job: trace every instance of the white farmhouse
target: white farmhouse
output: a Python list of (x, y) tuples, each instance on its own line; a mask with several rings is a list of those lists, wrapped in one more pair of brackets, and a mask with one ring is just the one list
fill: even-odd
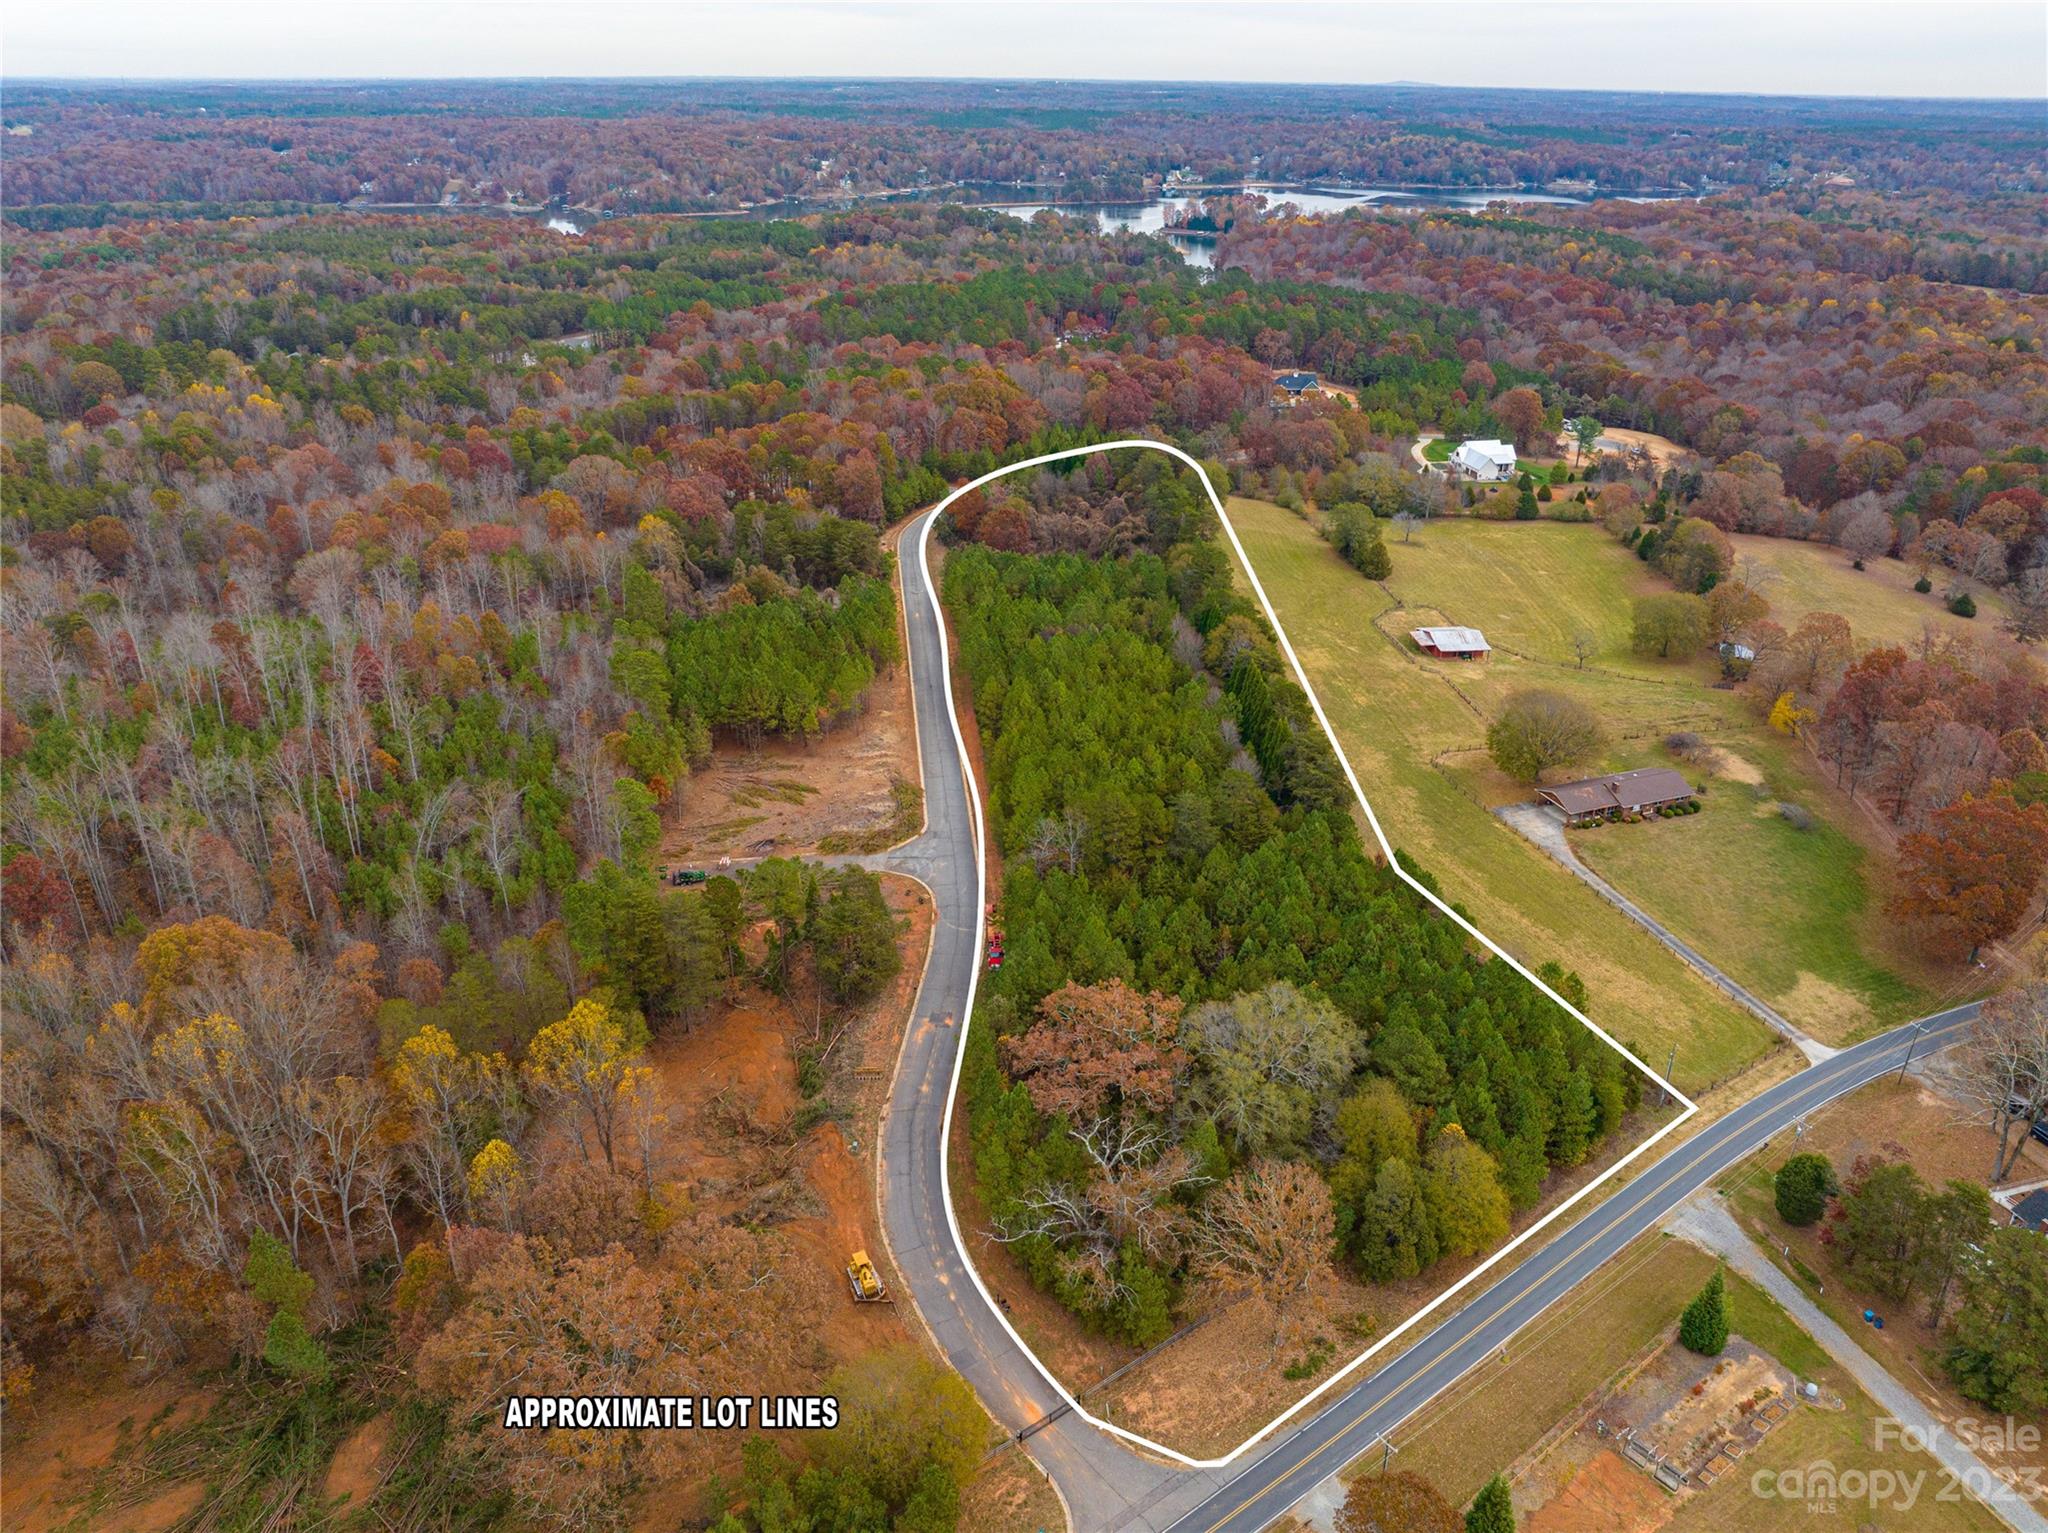
[(1452, 455), (1451, 461), (1464, 476), (1483, 481), (1506, 481), (1513, 477), (1516, 469), (1516, 456), (1514, 448), (1497, 440), (1486, 439), (1464, 441)]

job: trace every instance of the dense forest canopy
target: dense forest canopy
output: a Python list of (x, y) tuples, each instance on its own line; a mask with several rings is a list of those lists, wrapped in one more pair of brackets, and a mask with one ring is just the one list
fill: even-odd
[[(896, 925), (871, 875), (774, 859), (687, 891), (663, 886), (661, 849), (715, 756), (821, 740), (860, 722), (901, 653), (887, 527), (1001, 463), (1138, 434), (1178, 443), (1223, 487), (1309, 517), (1368, 581), (1399, 573), (1402, 530), (1444, 515), (1599, 523), (1650, 572), (1636, 627), (1646, 664), (1747, 650), (1728, 685), (1812, 751), (1896, 835), (1902, 918), (1946, 964), (2017, 927), (2048, 859), (2048, 353), (2042, 144), (2026, 104), (1859, 103), (1199, 87), (1167, 107), (1124, 88), (1033, 86), (1008, 104), (966, 85), (689, 85), (8, 88), (0, 390), (0, 922), (8, 1026), (0, 1183), (8, 1225), (7, 1399), (87, 1338), (158, 1366), (238, 1360), (245, 1379), (365, 1383), (397, 1348), (422, 1357), (422, 1442), (490, 1393), (507, 1315), (586, 1312), (623, 1284), (634, 1342), (601, 1378), (573, 1346), (544, 1355), (561, 1386), (636, 1390), (679, 1354), (714, 1382), (803, 1357), (774, 1231), (698, 1215), (664, 1192), (647, 1055), (753, 984), (828, 1011), (860, 1005), (895, 972)], [(991, 1218), (1039, 1283), (1124, 1340), (1156, 1340), (1204, 1289), (1251, 1290), (1284, 1316), (1332, 1272), (1389, 1284), (1489, 1248), (1562, 1177), (1625, 1138), (1634, 1073), (1505, 964), (1483, 962), (1361, 845), (1337, 763), (1232, 575), (1198, 485), (1161, 455), (1127, 454), (1017, 473), (951, 507), (945, 589), (981, 728), (1007, 950), (969, 1044), (973, 1153)], [(1174, 169), (1232, 186), (1268, 179), (1734, 186), (1697, 201), (1298, 215), (1278, 195), (1231, 197), (1212, 272), (1087, 216), (857, 197), (969, 181), (1056, 182), (1068, 196), (1149, 194)], [(1830, 612), (1777, 617), (1733, 550), (1740, 533), (1824, 541), (1857, 560), (1899, 555), (1974, 632), (1883, 646)], [(538, 1509), (563, 1524), (601, 1520), (672, 1463), (558, 1464), (540, 1450), (510, 1466), (436, 1460), (463, 1528)], [(1500, 436), (1556, 467), (1487, 495), (1417, 471), (1421, 436)], [(919, 1473), (860, 1489), (893, 1511), (955, 1493)], [(614, 212), (578, 236), (479, 204)], [(805, 196), (776, 219), (658, 217)], [(1628, 1021), (1555, 968), (1548, 982), (1628, 1037)], [(1633, 426), (1669, 442), (1600, 449), (1600, 431)], [(1299, 367), (1331, 386), (1295, 400), (1274, 380)], [(356, 201), (449, 204), (417, 215), (338, 208)], [(773, 1296), (763, 1325), (721, 1273)], [(788, 1465), (752, 1460), (749, 1483), (768, 1496)]]
[(10, 83), (5, 123), (32, 133), (11, 147), (7, 206), (199, 202), (569, 204), (609, 213), (714, 211), (788, 199), (915, 191), (971, 182), (1056, 187), (1069, 197), (1140, 195), (1177, 169), (1207, 180), (1501, 187), (1592, 181), (1613, 189), (1748, 187), (1843, 174), (1880, 189), (1943, 187), (1970, 193), (2041, 193), (2046, 175), (2036, 103), (1684, 96), (1606, 92), (1182, 84), (1172, 89), (1103, 82), (615, 80), (611, 82), (396, 82), (149, 84)]
[[(1007, 866), (1000, 908), (1007, 958), (985, 990), (987, 1025), (970, 1037), (966, 1087), (983, 1197), (1039, 1282), (1129, 1342), (1149, 1345), (1170, 1330), (1173, 1294), (1233, 1237), (1216, 1226), (1237, 1200), (1268, 1197), (1277, 1161), (1307, 1158), (1325, 1177), (1331, 1236), (1364, 1277), (1386, 1280), (1489, 1248), (1539, 1195), (1551, 1168), (1576, 1166), (1620, 1126), (1641, 1085), (1619, 1056), (1504, 964), (1479, 962), (1462, 936), (1367, 856), (1303, 701), (1206, 544), (1210, 528), (1169, 521), (1147, 541), (1166, 550), (1113, 562), (955, 551), (945, 581), (986, 747), (993, 834)], [(1236, 742), (1261, 729), (1285, 736), (1273, 773)], [(1552, 968), (1552, 984), (1577, 992), (1577, 979)], [(1228, 689), (1206, 664), (1228, 665)]]

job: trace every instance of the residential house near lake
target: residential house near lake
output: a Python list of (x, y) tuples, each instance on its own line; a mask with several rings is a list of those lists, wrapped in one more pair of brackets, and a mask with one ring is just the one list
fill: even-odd
[(1512, 478), (1516, 469), (1516, 452), (1512, 445), (1488, 438), (1463, 441), (1452, 455), (1450, 462), (1462, 476), (1486, 482), (1503, 482)]

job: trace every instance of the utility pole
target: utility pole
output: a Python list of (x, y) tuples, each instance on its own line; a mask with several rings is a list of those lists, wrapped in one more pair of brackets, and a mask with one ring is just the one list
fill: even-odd
[(1897, 1078), (1899, 1082), (1903, 1082), (1907, 1068), (1911, 1061), (1918, 1038), (1924, 1025), (1924, 1020), (1915, 1023), (1913, 1033), (1909, 1038), (1908, 1047)]
[[(1675, 1067), (1676, 1045), (1672, 1044), (1667, 1060), (1667, 1067), (1664, 1073), (1664, 1081), (1669, 1081)], [(1660, 1084), (1660, 1106), (1668, 1105), (1671, 1099), (1668, 1088)]]

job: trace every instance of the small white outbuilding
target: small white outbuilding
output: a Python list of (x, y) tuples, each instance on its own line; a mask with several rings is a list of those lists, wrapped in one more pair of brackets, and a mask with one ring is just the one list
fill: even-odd
[(1478, 480), (1500, 482), (1512, 478), (1516, 469), (1516, 455), (1514, 446), (1490, 439), (1463, 441), (1450, 459), (1464, 476)]

